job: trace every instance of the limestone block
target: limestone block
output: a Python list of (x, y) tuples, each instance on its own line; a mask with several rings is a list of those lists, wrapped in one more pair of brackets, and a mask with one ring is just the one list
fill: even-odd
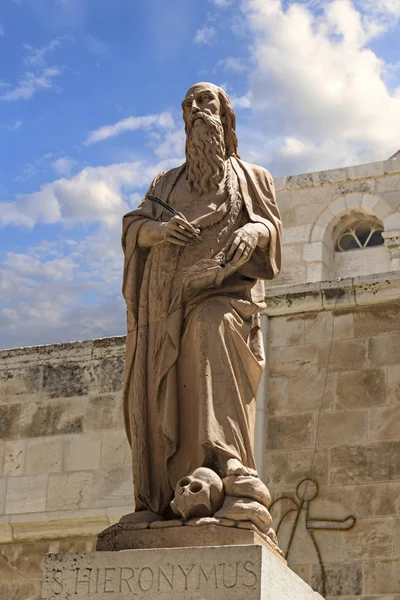
[(289, 176), (286, 177), (286, 188), (292, 188), (301, 187), (299, 188), (308, 187), (312, 187), (314, 182), (313, 181), (313, 173), (302, 174)]
[(400, 403), (400, 370), (399, 365), (395, 365), (387, 367), (387, 404), (395, 404)]
[(284, 316), (280, 317), (275, 317), (270, 320), (270, 347), (283, 346), (290, 346), (300, 344), (304, 341), (304, 319), (293, 316)]
[(315, 342), (325, 342), (332, 337), (333, 314), (329, 311), (322, 311), (315, 313), (305, 313), (303, 317), (304, 323), (304, 338), (306, 343)]
[(400, 483), (382, 483), (364, 486), (355, 488), (355, 493), (356, 511), (357, 517), (362, 518), (380, 516), (390, 516), (400, 515)]
[(19, 428), (19, 422), (21, 410), (21, 404), (5, 404), (0, 406), (0, 440), (10, 440), (18, 438)]
[(5, 443), (6, 442), (0, 441), (0, 478), (3, 474), (4, 461), (5, 447)]
[(232, 600), (315, 600), (321, 597), (279, 560), (261, 546), (227, 546), (208, 548), (171, 548), (167, 553), (162, 550), (131, 550), (123, 552), (101, 552), (86, 554), (47, 555), (45, 565), (42, 593), (42, 600), (49, 600), (55, 597), (65, 600), (72, 597), (85, 598), (88, 594), (96, 600), (106, 596), (112, 600), (127, 600), (133, 597), (172, 600), (224, 600), (228, 597)]
[(59, 472), (62, 470), (62, 440), (55, 438), (39, 438), (41, 439), (28, 440), (26, 449), (25, 472), (26, 475), (32, 475)]
[(133, 502), (132, 473), (131, 467), (127, 466), (110, 469), (101, 469), (94, 473), (91, 506), (94, 507), (100, 507), (123, 506), (128, 505)]
[(88, 400), (85, 416), (85, 431), (89, 431), (113, 429), (117, 428), (118, 424), (121, 404), (121, 395), (109, 394), (102, 395), (90, 396)]
[(384, 164), (382, 160), (378, 162), (370, 163), (348, 167), (347, 168), (347, 174), (348, 178), (353, 179), (378, 176), (383, 174), (383, 168)]
[(400, 351), (400, 335), (388, 335), (371, 338), (369, 341), (369, 356), (372, 366), (394, 365), (399, 363)]
[[(344, 519), (355, 513), (355, 489), (359, 489), (347, 486), (345, 490), (341, 487), (321, 486), (319, 494), (313, 501), (310, 510), (310, 518), (333, 519)], [(327, 534), (332, 536), (332, 530)], [(347, 535), (346, 531), (343, 535)], [(357, 511), (357, 517), (359, 516)]]
[(331, 462), (330, 467), (330, 480), (332, 485), (350, 485), (368, 483), (383, 481), (397, 481), (400, 477), (400, 441), (395, 442), (379, 442), (364, 446), (363, 445), (332, 448), (330, 451)]
[(381, 518), (368, 518), (366, 519), (358, 519), (355, 526), (345, 534), (345, 560), (363, 560), (389, 558), (393, 557), (394, 537), (393, 519)]
[(319, 372), (310, 374), (306, 373), (300, 375), (296, 377), (279, 378), (273, 377), (269, 377), (269, 394), (268, 407), (269, 415), (274, 416), (282, 414), (291, 414), (308, 412), (316, 410), (327, 410), (334, 407), (334, 389), (336, 373)]
[[(326, 591), (327, 597), (359, 596), (363, 593), (363, 575), (362, 564), (359, 562), (338, 562), (336, 563), (329, 563), (325, 565), (326, 583)], [(312, 566), (312, 573), (311, 584), (314, 589), (322, 593), (322, 580), (320, 567), (317, 563)]]
[(6, 476), (19, 476), (24, 474), (24, 470), (26, 450), (26, 440), (7, 441), (4, 445), (4, 452), (3, 475)]
[(88, 367), (78, 362), (66, 362), (59, 364), (45, 364), (43, 375), (43, 390), (51, 398), (66, 398), (76, 396), (81, 396), (87, 394), (89, 390), (90, 377)]
[(270, 362), (270, 376), (279, 376), (283, 375), (296, 377), (307, 372), (315, 372), (317, 369), (317, 347), (312, 344), (301, 345), (275, 348), (271, 353)]
[(365, 562), (364, 567), (364, 592), (366, 595), (370, 594), (374, 595), (379, 594), (396, 594), (400, 589), (400, 559), (391, 559), (393, 560), (388, 560)]
[(358, 310), (354, 311), (354, 333), (356, 337), (369, 337), (389, 333), (400, 332), (400, 303), (388, 303), (375, 306), (364, 307)]
[(399, 230), (400, 228), (400, 213), (391, 213), (388, 217), (387, 216), (384, 220), (384, 228), (386, 232), (394, 230)]
[(348, 339), (354, 337), (354, 321), (353, 312), (349, 312), (341, 311), (343, 312), (336, 311), (338, 312), (334, 312), (334, 330), (333, 335), (334, 339)]
[(361, 368), (366, 364), (367, 354), (367, 340), (350, 340), (333, 340), (332, 344), (329, 342), (318, 345), (318, 359), (319, 369), (338, 370)]
[(347, 408), (360, 408), (380, 405), (385, 404), (386, 399), (385, 395), (386, 379), (386, 374), (384, 369), (361, 369), (353, 371), (341, 372), (337, 376), (336, 399), (336, 407), (340, 409)]
[(2, 358), (5, 357), (5, 367), (0, 370), (0, 403), (14, 402), (19, 401), (30, 395), (34, 395), (41, 390), (42, 380), (42, 367), (36, 363), (20, 368), (14, 363), (13, 356), (14, 351), (6, 351), (2, 351)]
[(83, 472), (75, 472), (49, 475), (48, 493), (46, 506), (47, 510), (73, 510), (90, 507), (91, 492), (93, 473), (88, 471)]
[(397, 211), (400, 203), (400, 194), (399, 190), (393, 191), (381, 192), (380, 195), (382, 199), (382, 206), (380, 201), (379, 205), (375, 208), (377, 208), (377, 212), (381, 218), (384, 218), (393, 211)]
[(296, 484), (304, 478), (309, 477), (312, 464), (314, 463), (315, 475), (318, 482), (322, 485), (328, 483), (328, 451), (318, 449), (314, 457), (314, 450), (306, 450), (301, 450), (274, 452), (272, 451), (267, 454), (266, 465), (266, 471), (268, 474), (268, 479), (267, 484), (279, 485)]
[(302, 225), (295, 227), (288, 227), (283, 230), (283, 242), (285, 245), (291, 243), (301, 243), (308, 242), (310, 237), (311, 229), (311, 225)]
[[(393, 191), (398, 193), (400, 189), (400, 174), (388, 174), (383, 177), (378, 178), (376, 182), (376, 189), (378, 194), (382, 195), (382, 193)], [(400, 166), (398, 163), (397, 165), (399, 168)]]
[(9, 516), (5, 515), (1, 516), (0, 514), (0, 545), (3, 544), (7, 544), (12, 542), (13, 540), (13, 534), (10, 523), (9, 522)]
[(288, 415), (272, 417), (268, 418), (268, 432), (267, 439), (268, 449), (273, 450), (287, 450), (301, 448), (309, 448), (313, 447), (314, 437), (314, 413), (306, 413), (304, 414)]
[(334, 254), (333, 269), (332, 275), (336, 278), (340, 278), (353, 277), (355, 272), (359, 275), (372, 275), (379, 273), (390, 271), (390, 254), (388, 250), (385, 246), (379, 246), (362, 249), (362, 251), (348, 252), (337, 252)]
[(45, 510), (48, 475), (36, 475), (32, 476), (14, 477), (8, 479), (6, 502), (6, 511), (8, 514), (23, 513), (31, 513)]
[(329, 209), (331, 213), (336, 216), (340, 215), (342, 213), (347, 211), (347, 207), (346, 203), (345, 198), (342, 197), (329, 204)]
[(379, 200), (379, 196), (375, 195), (368, 194), (364, 194), (363, 196), (362, 203), (362, 207), (368, 211), (373, 211)]
[(101, 467), (103, 468), (122, 467), (131, 465), (132, 457), (130, 448), (124, 430), (118, 430), (116, 431), (106, 431), (102, 433), (101, 462)]
[(361, 206), (363, 197), (363, 194), (359, 192), (354, 192), (356, 193), (350, 193), (344, 196), (344, 198), (347, 209), (352, 210), (357, 208)]
[(99, 392), (104, 393), (119, 392), (122, 388), (125, 355), (121, 352), (115, 356), (107, 356), (98, 362), (95, 363), (94, 367), (94, 371), (99, 383)]
[(328, 266), (322, 262), (313, 262), (311, 263), (307, 263), (307, 282), (314, 282), (323, 281), (329, 279), (330, 270)]
[(85, 408), (85, 399), (81, 398), (70, 398), (63, 400), (55, 400), (51, 401), (27, 403), (23, 405), (21, 413), (20, 433), (21, 437), (31, 438), (36, 437), (82, 432), (83, 424), (83, 416)]
[(368, 427), (369, 439), (372, 441), (399, 440), (400, 438), (400, 406), (396, 406), (392, 407), (383, 407), (371, 409), (368, 412)]
[(300, 284), (306, 282), (306, 267), (304, 263), (300, 261), (295, 263), (290, 264), (288, 260), (288, 262), (284, 264), (282, 269), (279, 275), (272, 281), (268, 283), (270, 288), (277, 286), (289, 284)]
[(326, 411), (319, 416), (317, 446), (333, 446), (354, 444), (363, 442), (367, 440), (366, 414), (366, 410), (342, 410), (338, 411)]
[(0, 478), (0, 514), (2, 514), (5, 512), (6, 492), (7, 479), (3, 478)]
[(304, 581), (309, 585), (311, 584), (311, 565), (309, 564), (295, 564), (291, 563), (290, 568)]
[(366, 179), (364, 178), (356, 180), (348, 180), (333, 186), (332, 185), (334, 193), (338, 196), (343, 196), (348, 194), (359, 193), (375, 193), (376, 179)]
[(101, 433), (92, 433), (88, 434), (84, 434), (67, 436), (64, 441), (63, 454), (63, 470), (68, 471), (73, 471), (96, 470), (100, 467), (100, 456), (102, 444), (102, 437)]
[[(277, 190), (281, 190), (285, 188), (286, 181), (286, 177), (278, 177), (274, 178), (275, 189)], [(279, 193), (277, 196), (277, 197), (279, 201)]]
[(396, 519), (395, 520), (395, 547), (394, 556), (398, 558), (400, 558), (400, 519), (398, 518)]

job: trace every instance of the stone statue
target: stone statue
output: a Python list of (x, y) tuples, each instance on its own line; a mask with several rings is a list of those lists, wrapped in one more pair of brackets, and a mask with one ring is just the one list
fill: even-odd
[[(225, 489), (235, 488), (250, 491), (243, 495), (266, 510), (267, 488), (260, 496), (259, 486), (245, 483), (257, 478), (253, 449), (256, 394), (264, 364), (264, 357), (259, 315), (264, 306), (264, 280), (272, 279), (279, 273), (281, 258), (281, 221), (275, 198), (273, 179), (266, 169), (239, 160), (236, 121), (229, 98), (221, 88), (209, 83), (198, 83), (189, 89), (182, 104), (186, 135), (186, 163), (157, 175), (139, 207), (124, 217), (122, 242), (125, 255), (123, 291), (127, 306), (128, 332), (124, 392), (124, 412), (127, 435), (132, 448), (135, 510), (173, 518), (170, 505), (178, 482), (191, 482), (200, 468), (211, 494), (213, 474), (223, 478)], [(230, 494), (228, 513), (244, 512), (246, 505), (238, 492)], [(203, 499), (199, 516), (205, 515), (205, 505), (224, 512), (221, 496), (217, 505)], [(175, 500), (175, 513), (196, 515), (196, 510), (181, 508)], [(214, 471), (207, 479), (206, 468)], [(204, 485), (197, 483), (197, 490), (204, 490)]]

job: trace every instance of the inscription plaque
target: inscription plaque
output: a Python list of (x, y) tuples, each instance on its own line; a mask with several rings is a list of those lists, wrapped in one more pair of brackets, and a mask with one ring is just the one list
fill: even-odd
[(261, 546), (225, 546), (176, 549), (134, 550), (57, 555), (48, 553), (45, 561), (42, 600), (141, 600), (224, 600), (228, 597), (232, 600), (291, 600), (316, 599), (320, 597), (275, 557)]

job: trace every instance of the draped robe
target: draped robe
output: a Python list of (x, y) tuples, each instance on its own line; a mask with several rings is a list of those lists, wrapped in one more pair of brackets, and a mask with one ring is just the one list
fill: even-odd
[[(265, 305), (263, 279), (271, 279), (279, 273), (281, 258), (281, 223), (271, 176), (265, 169), (231, 157), (230, 162), (238, 192), (231, 206), (224, 205), (214, 211), (209, 208), (195, 222), (201, 229), (202, 241), (192, 241), (183, 248), (166, 241), (149, 248), (138, 247), (138, 234), (141, 226), (148, 221), (167, 221), (171, 215), (146, 197), (151, 193), (173, 205), (176, 201), (173, 190), (178, 178), (185, 175), (185, 165), (161, 174), (154, 180), (139, 208), (124, 217), (122, 241), (125, 257), (123, 292), (126, 301), (128, 327), (124, 384), (124, 412), (126, 431), (132, 449), (135, 510), (149, 509), (161, 514), (168, 505), (177, 481), (199, 466), (209, 466), (234, 457), (244, 465), (255, 469), (253, 450), (256, 394), (264, 363), (259, 313)], [(250, 260), (231, 276), (224, 278), (223, 255), (232, 243), (235, 231), (248, 222), (261, 223), (269, 229), (270, 239), (268, 250), (256, 248)], [(190, 204), (175, 206), (191, 221)]]

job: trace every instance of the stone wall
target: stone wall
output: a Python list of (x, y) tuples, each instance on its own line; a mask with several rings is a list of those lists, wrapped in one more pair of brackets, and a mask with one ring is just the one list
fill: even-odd
[[(364, 275), (399, 270), (400, 264), (400, 158), (379, 162), (338, 169), (278, 178), (275, 181), (278, 203), (283, 217), (283, 265), (281, 273), (270, 285), (297, 284), (360, 275)], [(343, 219), (352, 215), (359, 217), (374, 217), (383, 224), (386, 238), (384, 246), (368, 248), (361, 252), (338, 253), (334, 251), (337, 229)]]
[(125, 344), (125, 337), (13, 350), (0, 352), (0, 597), (5, 600), (35, 600), (40, 598), (42, 564), (45, 552), (93, 550), (94, 536), (132, 509), (131, 456), (125, 436), (121, 411), (121, 389)]
[[(269, 333), (268, 426), (265, 475), (274, 498), (288, 497), (300, 504), (295, 488), (304, 478), (312, 478), (319, 486), (319, 495), (301, 510), (287, 515), (279, 530), (280, 543), (285, 550), (293, 536), (288, 557), (290, 566), (315, 588), (322, 592), (321, 566), (311, 532), (318, 547), (325, 572), (327, 598), (400, 600), (400, 276), (388, 274), (379, 278), (359, 278), (335, 284), (298, 286), (271, 291), (269, 295)], [(291, 500), (283, 499), (272, 508), (276, 526), (288, 510), (297, 507)], [(352, 522), (335, 522), (356, 517), (356, 525), (348, 530), (340, 530)], [(313, 496), (313, 486), (309, 481), (308, 494)], [(335, 527), (339, 529), (321, 529), (317, 527)]]

